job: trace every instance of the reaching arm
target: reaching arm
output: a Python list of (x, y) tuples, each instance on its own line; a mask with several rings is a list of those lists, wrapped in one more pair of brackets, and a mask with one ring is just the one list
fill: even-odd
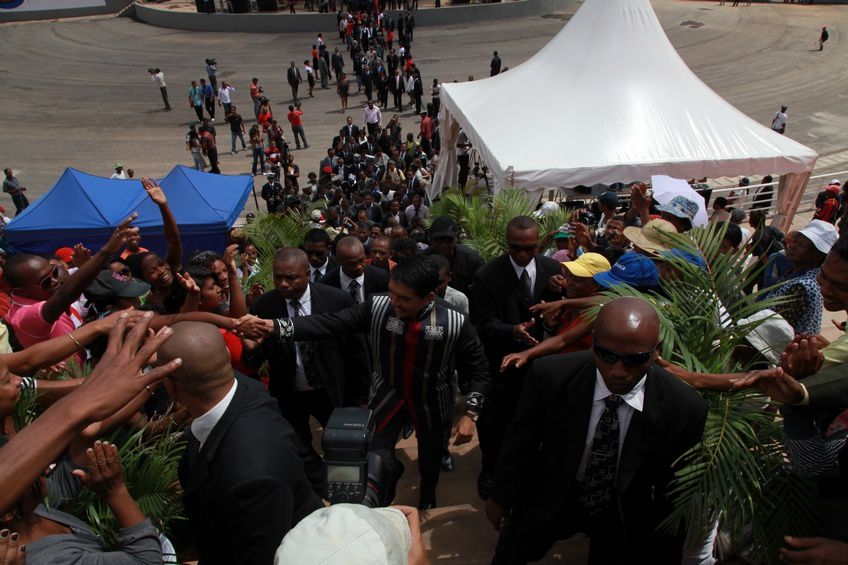
[(549, 338), (527, 350), (505, 356), (501, 365), (501, 372), (512, 366), (516, 368), (520, 368), (532, 360), (541, 357), (561, 352), (566, 348), (584, 337), (591, 331), (592, 325), (581, 318), (579, 322), (561, 334)]
[[(224, 262), (227, 267), (230, 299), (229, 304), (229, 317), (237, 319), (247, 314), (248, 310), (244, 294), (241, 285), (241, 281), (238, 276), (238, 271), (236, 266), (235, 257), (238, 250), (238, 244), (232, 244), (226, 248), (224, 256)], [(250, 276), (245, 267), (245, 277)]]
[(45, 303), (41, 311), (42, 319), (49, 324), (56, 322), (60, 317), (79, 297), (82, 293), (93, 281), (106, 264), (107, 260), (124, 246), (129, 236), (137, 234), (138, 229), (130, 226), (137, 214), (133, 213), (130, 217), (120, 224), (109, 240), (91, 259), (87, 261), (61, 285), (58, 289)]
[(142, 180), (143, 185), (148, 195), (155, 204), (159, 207), (163, 222), (163, 228), (167, 244), (166, 261), (174, 273), (178, 273), (181, 269), (183, 250), (179, 232), (179, 228), (171, 210), (168, 205), (166, 196), (155, 180), (143, 177)]
[(4, 488), (0, 490), (0, 510), (9, 509), (34, 482), (44, 469), (58, 458), (68, 444), (70, 438), (91, 423), (106, 418), (125, 405), (148, 386), (165, 377), (181, 364), (180, 358), (146, 373), (140, 372), (155, 352), (172, 334), (169, 328), (161, 330), (142, 345), (148, 326), (148, 315), (124, 337), (127, 317), (123, 315), (111, 333), (106, 353), (93, 372), (77, 390), (56, 402), (31, 424), (10, 438), (9, 442), (0, 449), (0, 483)]

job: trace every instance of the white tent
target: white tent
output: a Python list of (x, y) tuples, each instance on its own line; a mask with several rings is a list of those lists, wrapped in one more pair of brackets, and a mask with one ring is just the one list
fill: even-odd
[(784, 215), (793, 214), (818, 155), (813, 150), (771, 130), (740, 112), (704, 84), (685, 64), (667, 38), (648, 0), (587, 0), (565, 27), (531, 59), (497, 76), (473, 82), (443, 84), (441, 92), (441, 119), (442, 153), (431, 188), (431, 198), (456, 181), (458, 169), (453, 150), (460, 125), (493, 175), (496, 190), (513, 186), (533, 192), (548, 188), (646, 180), (655, 174), (692, 178), (758, 174), (783, 174), (778, 192), (778, 209)]

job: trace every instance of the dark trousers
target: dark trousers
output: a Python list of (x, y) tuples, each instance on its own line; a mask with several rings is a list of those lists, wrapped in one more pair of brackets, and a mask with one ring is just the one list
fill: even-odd
[(265, 156), (264, 151), (261, 146), (253, 148), (253, 155), (252, 174), (255, 175), (257, 174), (257, 164), (261, 167), (260, 172), (265, 172)]
[(220, 174), (220, 170), (218, 167), (218, 156), (217, 147), (207, 149), (207, 157), (210, 163), (210, 173)]
[[(503, 378), (499, 375), (498, 382), (494, 382), (478, 421), (478, 429), (482, 460), (482, 472), (493, 475), (506, 430), (514, 415), (518, 400), (521, 393), (521, 378), (517, 382), (510, 380), (508, 385), (503, 383)], [(509, 375), (512, 379), (516, 379), (516, 375)]]
[(378, 136), (381, 130), (379, 123), (367, 123), (366, 125), (367, 127), (368, 135), (371, 135)]
[(202, 122), (203, 118), (203, 106), (201, 105), (199, 106), (193, 106), (197, 116), (198, 116), (198, 120)]
[(218, 95), (217, 94), (218, 90), (217, 75), (208, 75), (209, 82), (213, 89), (214, 94), (213, 97)]
[(29, 202), (26, 196), (22, 193), (12, 195), (13, 203), (16, 209), (16, 215), (20, 214), (21, 212), (29, 206)]
[(204, 100), (206, 110), (210, 116), (213, 120), (215, 116), (215, 98), (213, 97)]
[(301, 139), (304, 145), (307, 149), (309, 147), (305, 136), (305, 132), (302, 126), (292, 126), (292, 130), (297, 149), (301, 149)]
[(325, 389), (321, 388), (313, 390), (287, 393), (283, 398), (278, 398), (278, 402), (282, 415), (288, 420), (303, 443), (311, 449), (313, 441), (309, 418), (314, 416), (321, 426), (325, 427), (334, 407)]
[(397, 90), (393, 91), (394, 105), (399, 111), (403, 111), (403, 90)]
[(298, 97), (299, 83), (290, 83), (291, 89), (292, 91), (293, 101), (297, 102), (298, 101)]
[(535, 527), (526, 526), (527, 518), (531, 518), (532, 510), (518, 509), (513, 512), (510, 522), (501, 531), (492, 565), (517, 565), (542, 560), (555, 542), (561, 539), (567, 539), (578, 533), (586, 533), (590, 538), (588, 565), (628, 564), (634, 562), (634, 557), (628, 553), (625, 533), (616, 511), (611, 509), (591, 517), (586, 514), (576, 497), (571, 496), (559, 512), (549, 523)]
[[(420, 479), (420, 500), (435, 503), (435, 494), (441, 468), (441, 461), (444, 438), (450, 431), (450, 423), (445, 426), (432, 430), (419, 430), (416, 434), (418, 446), (418, 460)], [(380, 455), (386, 465), (395, 460), (395, 446), (405, 424), (411, 420), (408, 411), (404, 408), (395, 416), (383, 430), (374, 431), (371, 450)], [(395, 490), (392, 486), (390, 490)]]
[(166, 87), (160, 87), (160, 92), (166, 109), (170, 109), (171, 107), (170, 106)]
[(468, 154), (464, 155), (457, 155), (457, 160), (459, 165), (458, 186), (463, 189), (467, 181), (470, 168), (470, 158)]
[(414, 97), (416, 109), (416, 113), (419, 114), (421, 113), (422, 103), (422, 96), (419, 94), (415, 94)]

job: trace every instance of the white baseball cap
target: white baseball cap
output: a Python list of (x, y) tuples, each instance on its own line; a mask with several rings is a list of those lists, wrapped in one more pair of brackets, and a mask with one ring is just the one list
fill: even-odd
[(821, 220), (812, 220), (809, 224), (797, 232), (807, 237), (811, 241), (818, 251), (827, 254), (838, 239), (838, 234), (834, 225), (828, 222)]
[(274, 565), (338, 565), (357, 564), (380, 565), (407, 565), (412, 539), (407, 518), (400, 510), (393, 508), (370, 508), (355, 504), (335, 504), (315, 511), (300, 521), (283, 539), (275, 555)]

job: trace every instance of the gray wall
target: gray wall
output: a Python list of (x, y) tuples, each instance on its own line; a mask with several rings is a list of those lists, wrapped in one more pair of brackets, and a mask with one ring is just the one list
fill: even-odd
[(14, 10), (0, 10), (0, 22), (28, 21), (60, 18), (65, 17), (76, 17), (118, 13), (131, 4), (134, 0), (106, 0), (106, 5), (97, 7), (85, 8), (77, 8), (50, 10), (44, 11), (33, 11), (17, 12)]
[[(283, 12), (255, 14), (202, 14), (190, 12), (176, 12), (136, 3), (134, 7), (136, 17), (142, 21), (156, 26), (196, 31), (263, 32), (325, 32), (336, 29), (336, 15), (311, 13), (292, 15)], [(422, 9), (415, 12), (416, 26), (443, 25), (522, 17), (552, 13), (574, 4), (579, 0), (520, 0), (512, 2), (445, 7), (437, 9)]]

